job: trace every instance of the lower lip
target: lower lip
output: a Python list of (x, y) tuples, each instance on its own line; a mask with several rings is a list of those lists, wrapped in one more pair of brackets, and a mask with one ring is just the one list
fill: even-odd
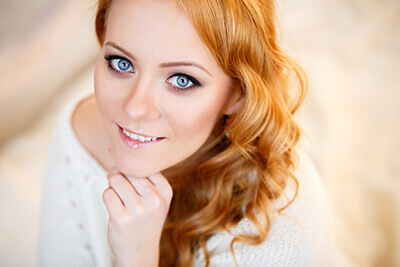
[(136, 140), (130, 138), (123, 133), (122, 128), (118, 125), (120, 136), (124, 144), (131, 148), (136, 149), (141, 149), (146, 148), (153, 145), (157, 144), (165, 140), (165, 138), (159, 139), (157, 139), (153, 141), (147, 141), (143, 142)]

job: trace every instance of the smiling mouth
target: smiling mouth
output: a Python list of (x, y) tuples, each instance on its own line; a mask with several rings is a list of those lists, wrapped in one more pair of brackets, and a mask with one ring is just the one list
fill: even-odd
[(133, 140), (134, 140), (145, 143), (148, 142), (165, 139), (165, 137), (154, 137), (137, 134), (127, 130), (118, 125), (118, 128), (119, 126), (121, 132), (127, 137)]

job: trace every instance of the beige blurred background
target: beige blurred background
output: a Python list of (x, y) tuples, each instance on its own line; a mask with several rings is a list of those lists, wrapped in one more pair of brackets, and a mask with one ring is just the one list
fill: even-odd
[[(338, 245), (341, 251), (340, 266), (400, 266), (400, 196), (397, 192), (400, 186), (400, 0), (377, 1), (369, 0), (314, 0), (292, 1), (279, 1), (279, 10), (282, 32), (282, 39), (288, 52), (302, 64), (308, 74), (310, 87), (308, 97), (298, 117), (305, 129), (308, 137), (304, 143), (319, 171), (329, 193), (335, 212), (335, 227)], [(98, 49), (94, 33), (95, 0), (0, 0), (0, 266), (36, 266), (37, 241), (42, 189), (47, 153), (54, 123), (61, 109), (70, 101), (93, 92), (92, 76)]]

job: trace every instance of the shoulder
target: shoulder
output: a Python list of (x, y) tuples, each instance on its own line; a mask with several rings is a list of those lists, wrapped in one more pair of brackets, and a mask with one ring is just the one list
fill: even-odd
[(305, 209), (310, 211), (314, 215), (319, 214), (317, 218), (329, 218), (331, 210), (331, 205), (325, 185), (324, 181), (321, 176), (311, 157), (307, 153), (303, 151), (299, 151), (298, 154), (299, 158), (298, 165), (294, 173), (298, 182), (298, 196), (299, 200), (297, 204), (293, 203), (294, 208), (296, 208), (296, 204), (298, 209)]
[[(322, 229), (321, 225), (330, 223), (332, 214), (331, 203), (324, 182), (319, 173), (311, 157), (303, 151), (298, 151), (298, 161), (294, 173), (297, 183), (294, 182), (290, 179), (288, 184), (285, 189), (283, 194), (274, 202), (274, 206), (277, 210), (284, 207), (294, 198), (294, 201), (286, 208), (282, 210), (282, 213), (288, 215), (293, 218), (305, 228), (316, 234), (321, 234), (326, 228)], [(298, 191), (296, 196), (296, 186)]]
[[(281, 236), (287, 233), (287, 239), (294, 241), (298, 241), (298, 248), (308, 266), (331, 266), (327, 261), (333, 261), (335, 256), (335, 242), (333, 222), (333, 211), (330, 199), (323, 180), (320, 175), (311, 157), (304, 151), (300, 150), (298, 153), (298, 162), (297, 167), (294, 173), (298, 183), (298, 193), (294, 201), (277, 216), (272, 227), (270, 237), (275, 236)], [(285, 190), (285, 194), (278, 199), (275, 204), (276, 209), (283, 207), (294, 197), (295, 188), (295, 184), (289, 184)]]
[[(295, 173), (298, 184), (298, 194), (292, 203), (279, 213), (278, 210), (286, 205), (294, 197), (296, 190), (295, 184), (291, 184), (286, 187), (283, 195), (272, 203), (276, 211), (271, 222), (271, 227), (266, 240), (258, 246), (253, 246), (239, 242), (235, 243), (234, 248), (237, 260), (244, 264), (256, 266), (261, 262), (267, 266), (275, 266), (280, 265), (284, 262), (289, 265), (304, 266), (333, 266), (330, 262), (334, 256), (335, 251), (330, 204), (324, 185), (312, 160), (307, 154), (299, 151), (299, 159)], [(207, 247), (217, 256), (211, 261), (216, 264), (228, 262), (234, 264), (230, 254), (230, 243), (235, 235), (246, 234), (258, 234), (257, 230), (251, 221), (247, 218), (243, 218), (236, 226), (230, 229), (230, 233), (222, 232), (216, 234), (208, 240)], [(199, 251), (199, 260), (204, 259), (204, 255)]]
[(71, 125), (73, 129), (79, 140), (84, 142), (88, 141), (86, 138), (98, 124), (94, 119), (98, 119), (98, 115), (95, 109), (95, 100), (93, 95), (85, 98), (78, 102), (72, 112), (71, 117)]
[(89, 150), (93, 148), (94, 143), (97, 143), (98, 140), (95, 141), (93, 133), (99, 128), (99, 120), (97, 112), (95, 109), (96, 107), (94, 99), (95, 97), (91, 96), (84, 99), (78, 103), (72, 113), (71, 118), (71, 125), (74, 132), (76, 136), (80, 142), (85, 148)]
[(92, 95), (78, 103), (72, 113), (71, 118), (71, 126), (77, 138), (81, 144), (99, 163), (103, 168), (107, 169), (111, 168), (112, 163), (113, 159), (111, 157), (108, 152), (107, 145), (108, 143), (106, 134), (102, 125), (101, 119), (94, 96)]

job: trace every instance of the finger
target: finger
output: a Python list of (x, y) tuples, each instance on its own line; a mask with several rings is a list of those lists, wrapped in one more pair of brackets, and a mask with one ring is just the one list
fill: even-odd
[(107, 178), (109, 179), (112, 175), (119, 173), (120, 173), (120, 170), (115, 166), (109, 170), (107, 174)]
[(138, 204), (139, 196), (138, 194), (127, 179), (127, 178), (120, 173), (116, 173), (118, 174), (115, 174), (109, 178), (109, 183), (110, 187), (112, 187), (118, 195), (123, 203), (127, 208), (131, 208)]
[(155, 186), (146, 178), (139, 178), (128, 176), (127, 177), (128, 179), (131, 184), (138, 194), (139, 196), (144, 197), (145, 197), (155, 192)]
[(140, 200), (144, 205), (150, 209), (157, 209), (162, 208), (158, 211), (165, 211), (160, 213), (158, 215), (166, 216), (169, 209), (170, 204), (170, 200), (167, 198), (160, 192), (156, 188), (147, 177), (145, 178), (134, 178), (127, 176), (132, 185), (141, 195)]
[(148, 175), (148, 180), (153, 184), (158, 192), (159, 192), (166, 202), (166, 203), (170, 204), (171, 201), (173, 196), (173, 190), (170, 184), (166, 178), (160, 172), (149, 176)]
[(121, 200), (114, 190), (110, 187), (108, 187), (103, 193), (102, 197), (108, 212), (111, 218), (115, 218), (119, 217), (123, 214), (124, 208), (124, 206)]

